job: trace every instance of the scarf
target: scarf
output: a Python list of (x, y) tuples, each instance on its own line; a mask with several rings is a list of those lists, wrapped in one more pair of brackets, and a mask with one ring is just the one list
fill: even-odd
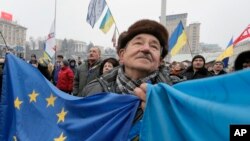
[(116, 78), (116, 82), (118, 86), (118, 88), (122, 93), (123, 94), (134, 94), (134, 90), (135, 88), (140, 86), (142, 83), (146, 83), (147, 82), (152, 80), (150, 79), (154, 79), (158, 74), (159, 73), (157, 69), (157, 71), (155, 71), (148, 76), (141, 79), (135, 81), (130, 79), (130, 78), (126, 76), (124, 70), (123, 72), (123, 67), (120, 67), (118, 70), (118, 74)]

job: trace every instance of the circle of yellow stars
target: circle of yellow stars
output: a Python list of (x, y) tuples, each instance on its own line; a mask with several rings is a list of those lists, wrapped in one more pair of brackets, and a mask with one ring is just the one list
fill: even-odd
[[(68, 112), (63, 109), (65, 108), (62, 108), (61, 112), (57, 114), (56, 114), (58, 118), (57, 123), (64, 122), (65, 120), (65, 116), (66, 116)], [(47, 103), (47, 107), (46, 105), (47, 109), (49, 106), (53, 107), (55, 106), (55, 102), (57, 98), (58, 97), (53, 96), (52, 92), (50, 96), (51, 97), (46, 98)], [(29, 102), (31, 103), (31, 102), (35, 103), (37, 102), (37, 98), (39, 95), (34, 89), (31, 94), (28, 94), (29, 98)], [(21, 105), (23, 104), (23, 101), (17, 97), (16, 98), (14, 101), (14, 107), (19, 110), (21, 109)], [(54, 138), (54, 141), (65, 141), (67, 137), (63, 135), (63, 131), (58, 138)], [(16, 141), (17, 141), (17, 140), (16, 136), (13, 136), (13, 140)]]

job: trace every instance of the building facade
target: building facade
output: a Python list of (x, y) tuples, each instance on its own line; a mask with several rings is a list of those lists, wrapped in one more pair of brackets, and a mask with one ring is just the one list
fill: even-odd
[[(26, 34), (27, 28), (20, 25), (16, 22), (10, 21), (0, 18), (0, 30), (6, 42), (7, 46), (13, 49), (15, 48), (22, 47), (24, 48), (26, 39)], [(5, 46), (4, 42), (1, 36), (0, 38), (0, 46)]]

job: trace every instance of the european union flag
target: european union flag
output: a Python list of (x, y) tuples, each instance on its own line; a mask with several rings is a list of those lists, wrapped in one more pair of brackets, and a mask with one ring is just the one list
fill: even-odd
[(8, 53), (5, 63), (2, 96), (0, 106), (0, 140), (3, 141), (55, 141), (77, 141), (90, 140), (94, 141), (105, 140), (123, 140), (128, 138), (128, 133), (132, 124), (134, 116), (139, 104), (139, 100), (135, 96), (127, 95), (110, 94), (102, 93), (91, 97), (83, 98), (75, 97), (62, 92), (53, 86), (47, 79), (43, 77), (37, 69), (14, 56)]
[(173, 88), (165, 84), (152, 85), (148, 85), (147, 90), (147, 102), (142, 123), (140, 139), (147, 141), (215, 141), (228, 141), (230, 136), (230, 125), (239, 124), (250, 124), (250, 94), (249, 90), (250, 86), (250, 69), (226, 75), (202, 79), (189, 81), (177, 84)]

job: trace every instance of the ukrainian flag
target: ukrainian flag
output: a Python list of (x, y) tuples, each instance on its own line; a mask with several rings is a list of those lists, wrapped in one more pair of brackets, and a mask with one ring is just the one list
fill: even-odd
[(171, 56), (173, 56), (177, 54), (180, 50), (187, 42), (187, 36), (184, 30), (184, 28), (182, 22), (180, 21), (178, 25), (172, 34), (169, 41), (169, 48)]
[(223, 61), (225, 66), (223, 67), (227, 67), (228, 63), (229, 57), (233, 55), (233, 46), (234, 48), (233, 42), (233, 38), (232, 38), (229, 43), (225, 51), (220, 54), (217, 58), (216, 61)]
[(107, 33), (110, 29), (112, 26), (114, 22), (113, 16), (112, 15), (109, 9), (108, 9), (103, 19), (99, 28), (105, 33)]

